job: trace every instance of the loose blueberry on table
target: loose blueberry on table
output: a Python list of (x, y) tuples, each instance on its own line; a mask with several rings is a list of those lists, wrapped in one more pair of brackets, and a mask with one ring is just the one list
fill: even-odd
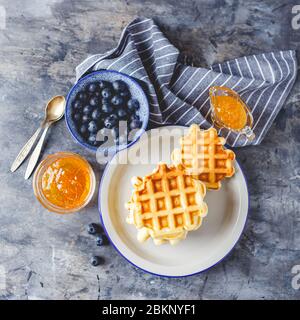
[(100, 226), (98, 224), (94, 223), (90, 223), (87, 227), (87, 232), (92, 235), (95, 235), (101, 232), (102, 231)]
[(96, 239), (96, 245), (99, 246), (103, 246), (105, 242), (105, 239), (103, 235), (98, 235)]
[[(120, 79), (112, 82), (101, 80), (87, 84), (81, 91), (77, 93), (75, 100), (72, 105), (72, 118), (76, 126), (78, 132), (85, 142), (92, 146), (99, 146), (105, 141), (97, 141), (97, 132), (103, 128), (112, 129), (113, 131), (113, 137), (116, 144), (123, 144), (127, 142), (126, 130), (128, 133), (132, 130), (141, 128), (142, 124), (139, 115), (139, 110), (140, 106), (138, 100), (132, 97), (131, 96), (130, 91), (126, 83)], [(127, 127), (125, 131), (119, 134), (119, 121), (127, 121)]]
[(91, 264), (96, 267), (97, 266), (104, 263), (104, 259), (98, 256), (93, 256), (91, 259)]

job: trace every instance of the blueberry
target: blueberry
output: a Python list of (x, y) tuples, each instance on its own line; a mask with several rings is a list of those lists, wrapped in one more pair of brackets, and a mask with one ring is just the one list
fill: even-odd
[(113, 82), (112, 85), (115, 91), (122, 91), (126, 89), (127, 89), (127, 85), (124, 81), (120, 80), (117, 80)]
[(130, 129), (136, 129), (141, 127), (141, 121), (137, 120), (132, 120), (130, 123)]
[(101, 129), (104, 127), (104, 123), (105, 117), (104, 118), (101, 114), (101, 116), (97, 121), (98, 128)]
[(130, 111), (134, 111), (139, 109), (139, 102), (135, 99), (131, 99), (129, 100), (128, 100), (127, 104), (128, 108)]
[(96, 138), (96, 134), (92, 133), (92, 135), (91, 133), (88, 139), (88, 143), (92, 145), (92, 146), (96, 146), (98, 143)]
[(114, 96), (113, 97), (111, 101), (113, 105), (118, 106), (122, 105), (124, 101), (124, 99), (120, 96), (116, 96), (118, 95)]
[(88, 131), (92, 133), (96, 133), (98, 129), (97, 124), (95, 121), (90, 121), (88, 124)]
[(109, 117), (111, 120), (117, 122), (118, 120), (118, 118), (116, 114), (111, 114)]
[(102, 235), (98, 235), (96, 239), (96, 244), (97, 246), (101, 246), (104, 245), (105, 240), (103, 236)]
[(104, 105), (103, 103), (101, 110), (105, 113), (112, 113), (113, 111), (113, 109), (111, 105), (107, 103), (105, 103)]
[(101, 228), (98, 224), (94, 223), (90, 223), (87, 227), (87, 232), (92, 235), (94, 235), (100, 232), (101, 230)]
[(95, 107), (99, 105), (99, 99), (95, 96), (94, 96), (90, 99), (89, 104), (93, 107)]
[(109, 88), (104, 88), (102, 91), (102, 97), (105, 98), (110, 98), (112, 95), (112, 90)]
[(97, 84), (96, 83), (92, 83), (88, 85), (88, 91), (92, 93), (96, 92), (97, 88)]
[(121, 108), (117, 110), (117, 113), (116, 113), (119, 119), (126, 119), (127, 115), (127, 112), (123, 109)]
[(93, 94), (97, 97), (100, 97), (101, 96), (101, 92), (97, 91)]
[(74, 113), (73, 117), (74, 121), (79, 122), (80, 122), (81, 118), (81, 114), (77, 112), (78, 113)]
[(110, 99), (108, 98), (102, 98), (101, 102), (102, 100), (102, 105), (109, 103), (110, 103)]
[(77, 110), (81, 108), (82, 106), (81, 101), (79, 100), (75, 100), (74, 105), (73, 104), (74, 109), (78, 109)]
[(102, 258), (98, 256), (93, 256), (90, 261), (92, 265), (93, 266), (97, 266), (101, 264), (103, 264), (104, 261), (103, 258)]
[(117, 120), (112, 116), (114, 115), (112, 115), (108, 117), (104, 120), (104, 124), (106, 128), (111, 129), (116, 126)]
[(85, 123), (90, 121), (91, 120), (91, 116), (87, 114), (84, 114), (82, 117), (82, 123)]
[(90, 105), (86, 105), (83, 109), (83, 113), (85, 114), (89, 114), (93, 111), (93, 107)]
[(87, 125), (81, 125), (79, 129), (80, 132), (82, 136), (86, 136), (88, 132), (88, 128)]
[(92, 113), (92, 119), (97, 120), (97, 121), (100, 120), (101, 116), (101, 110), (98, 108), (96, 108)]
[(119, 91), (119, 95), (124, 98), (129, 98), (130, 96), (130, 92), (127, 90), (123, 90), (125, 91)]
[(79, 92), (78, 95), (78, 99), (82, 101), (83, 103), (86, 99), (87, 101), (88, 96), (85, 92)]
[(105, 81), (101, 80), (98, 82), (98, 86), (99, 84), (100, 89), (103, 89), (108, 86), (108, 83)]

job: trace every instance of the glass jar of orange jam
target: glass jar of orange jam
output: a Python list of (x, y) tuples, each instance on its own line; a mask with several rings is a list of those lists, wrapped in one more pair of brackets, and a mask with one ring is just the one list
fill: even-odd
[(95, 175), (89, 163), (83, 158), (75, 153), (67, 152), (60, 152), (49, 156), (41, 162), (34, 174), (33, 183), (34, 192), (37, 198), (41, 203), (45, 207), (50, 211), (61, 213), (68, 213), (78, 211), (84, 207), (92, 198), (95, 188)]

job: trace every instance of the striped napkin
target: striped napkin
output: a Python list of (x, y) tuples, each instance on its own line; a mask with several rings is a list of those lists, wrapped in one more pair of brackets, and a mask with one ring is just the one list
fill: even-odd
[(247, 104), (252, 112), (254, 119), (253, 129), (256, 137), (251, 143), (244, 136), (225, 129), (219, 130), (219, 134), (225, 138), (230, 146), (237, 147), (260, 143), (264, 137), (287, 97), (296, 79), (297, 65), (295, 51), (279, 51), (244, 57), (213, 65), (209, 68), (195, 67), (181, 63), (179, 51), (167, 39), (152, 19), (137, 18), (126, 27), (116, 48), (104, 54), (93, 55), (81, 63), (76, 69), (76, 76), (77, 80), (84, 75), (95, 70), (106, 69), (115, 70), (126, 74), (139, 80), (147, 94), (150, 106), (150, 114), (149, 127), (156, 127), (171, 124), (188, 126), (195, 122), (205, 129), (211, 127), (210, 112), (209, 89), (211, 85), (226, 86), (235, 90)]

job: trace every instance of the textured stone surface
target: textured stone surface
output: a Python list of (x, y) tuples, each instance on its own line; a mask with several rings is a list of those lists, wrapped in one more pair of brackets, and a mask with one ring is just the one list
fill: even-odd
[[(26, 166), (22, 166), (14, 175), (9, 172), (10, 165), (20, 148), (34, 131), (42, 117), (45, 102), (53, 95), (67, 93), (75, 78), (74, 67), (89, 54), (103, 52), (115, 46), (123, 27), (137, 15), (154, 17), (171, 41), (184, 52), (193, 55), (198, 65), (205, 65), (244, 55), (279, 49), (298, 49), (300, 42), (300, 30), (292, 30), (291, 25), (293, 1), (281, 0), (252, 0), (248, 1), (226, 0), (179, 1), (175, 0), (130, 1), (13, 0), (0, 0), (0, 9), (6, 13), (5, 29), (0, 30), (0, 134), (1, 165), (0, 220), (0, 299), (156, 299), (248, 299), (252, 298), (300, 299), (300, 290), (293, 289), (291, 268), (300, 262), (300, 216), (299, 212), (300, 162), (299, 152), (300, 142), (300, 81), (298, 80), (288, 100), (261, 145), (237, 150), (237, 157), (243, 167), (248, 180), (250, 195), (250, 212), (245, 230), (237, 246), (224, 261), (205, 273), (188, 278), (178, 279), (159, 278), (135, 269), (128, 263), (110, 246), (100, 249), (96, 247), (93, 238), (86, 233), (85, 224), (99, 219), (95, 200), (81, 213), (63, 216), (49, 213), (41, 207), (34, 197), (31, 182), (23, 179)], [(93, 156), (74, 144), (63, 121), (52, 128), (50, 138), (46, 145), (44, 155), (62, 150), (78, 152), (85, 155), (94, 165), (98, 178), (102, 173)], [(107, 257), (104, 267), (94, 268), (89, 265), (89, 256), (97, 252)]]

